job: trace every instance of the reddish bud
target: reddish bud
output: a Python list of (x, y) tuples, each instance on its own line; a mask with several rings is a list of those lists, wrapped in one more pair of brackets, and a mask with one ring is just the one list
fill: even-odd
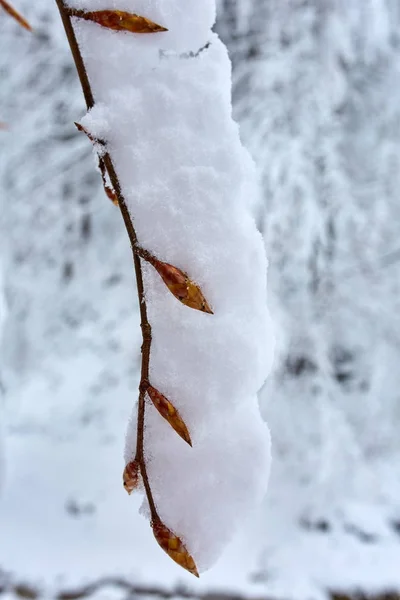
[(191, 308), (211, 314), (213, 314), (213, 312), (209, 306), (199, 286), (190, 279), (187, 274), (170, 264), (155, 259), (151, 262), (173, 295), (185, 305)]
[(199, 576), (196, 565), (192, 557), (189, 553), (179, 537), (175, 536), (161, 521), (157, 520), (151, 523), (154, 535), (156, 540), (160, 546), (177, 564), (197, 577)]
[(147, 392), (154, 405), (164, 419), (166, 419), (171, 426), (178, 434), (185, 441), (192, 447), (192, 444), (189, 432), (186, 425), (177, 410), (169, 400), (156, 389), (149, 385)]
[(22, 15), (15, 10), (6, 0), (0, 0), (0, 6), (12, 17), (23, 27), (29, 31), (33, 31), (30, 25)]
[(136, 489), (138, 488), (140, 475), (140, 469), (138, 461), (135, 460), (128, 463), (125, 468), (123, 474), (123, 484), (126, 490), (129, 495)]
[(118, 31), (127, 31), (133, 33), (143, 34), (161, 32), (167, 31), (167, 29), (155, 23), (148, 19), (135, 14), (117, 10), (104, 10), (89, 12), (79, 10), (71, 11), (72, 15), (83, 19), (94, 22), (106, 28)]

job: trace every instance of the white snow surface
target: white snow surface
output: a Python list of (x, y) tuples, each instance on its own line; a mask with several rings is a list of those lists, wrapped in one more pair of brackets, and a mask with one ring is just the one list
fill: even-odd
[[(145, 294), (153, 337), (150, 362), (150, 383), (173, 402), (191, 432), (193, 449), (180, 439), (150, 403), (146, 411), (145, 455), (150, 481), (159, 514), (166, 525), (182, 538), (202, 571), (214, 563), (243, 517), (253, 510), (265, 495), (270, 459), (269, 432), (259, 413), (257, 395), (272, 363), (273, 333), (266, 305), (266, 261), (264, 245), (249, 209), (249, 196), (257, 195), (257, 176), (253, 162), (241, 144), (238, 128), (231, 118), (230, 63), (225, 46), (210, 29), (213, 11), (205, 2), (204, 16), (198, 2), (197, 55), (186, 55), (195, 46), (186, 44), (186, 32), (192, 29), (191, 3), (176, 16), (177, 2), (165, 2), (163, 23), (172, 25), (170, 37), (117, 34), (75, 17), (74, 24), (97, 105), (81, 121), (92, 135), (107, 142), (141, 246), (159, 258), (185, 271), (199, 284), (214, 312), (213, 316), (183, 306), (172, 295), (153, 268), (144, 264)], [(128, 431), (125, 458), (130, 461), (136, 453), (136, 404)], [(145, 15), (155, 21), (161, 20), (158, 3), (147, 3)], [(84, 3), (87, 11), (104, 7), (100, 2)], [(163, 50), (185, 50), (185, 55), (159, 53)]]

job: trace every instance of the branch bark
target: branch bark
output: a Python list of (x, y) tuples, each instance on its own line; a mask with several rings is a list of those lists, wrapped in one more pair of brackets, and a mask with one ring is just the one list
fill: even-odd
[[(119, 207), (129, 238), (132, 251), (136, 279), (141, 320), (141, 326), (143, 341), (142, 350), (141, 378), (139, 388), (136, 460), (138, 462), (145, 489), (147, 499), (149, 504), (152, 521), (159, 520), (147, 473), (144, 455), (144, 433), (145, 399), (146, 391), (149, 385), (149, 368), (151, 345), (151, 326), (148, 320), (144, 289), (141, 260), (136, 251), (138, 244), (135, 228), (126, 204), (119, 180), (110, 154), (106, 151), (100, 160), (107, 171), (112, 185), (117, 197)], [(56, 0), (78, 74), (88, 110), (94, 107), (95, 101), (86, 69), (75, 34), (71, 20), (71, 13), (63, 0)]]

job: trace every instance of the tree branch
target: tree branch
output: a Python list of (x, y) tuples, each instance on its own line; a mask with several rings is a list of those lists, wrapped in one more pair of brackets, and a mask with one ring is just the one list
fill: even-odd
[[(147, 315), (147, 308), (145, 300), (141, 260), (136, 251), (138, 244), (136, 232), (123, 195), (118, 177), (110, 154), (106, 151), (100, 160), (107, 171), (118, 201), (119, 206), (130, 241), (133, 257), (137, 287), (143, 340), (142, 351), (141, 377), (139, 389), (137, 432), (137, 440), (136, 459), (139, 465), (151, 514), (152, 522), (159, 519), (147, 474), (144, 453), (144, 432), (145, 398), (146, 390), (149, 385), (149, 368), (151, 344), (151, 328)], [(56, 0), (61, 17), (81, 84), (88, 110), (94, 107), (95, 101), (86, 69), (72, 25), (70, 12), (63, 0)]]

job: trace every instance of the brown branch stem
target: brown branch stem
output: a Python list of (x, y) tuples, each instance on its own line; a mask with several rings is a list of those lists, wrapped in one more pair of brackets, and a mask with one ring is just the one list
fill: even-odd
[(153, 255), (147, 250), (141, 247), (137, 244), (136, 243), (135, 249), (135, 253), (141, 258), (153, 266), (158, 262), (155, 256)]
[[(147, 309), (145, 298), (141, 260), (137, 252), (138, 242), (133, 222), (127, 207), (116, 170), (109, 152), (105, 152), (101, 160), (107, 172), (116, 195), (123, 220), (130, 240), (136, 277), (143, 340), (142, 351), (141, 377), (139, 389), (137, 432), (137, 443), (136, 456), (140, 469), (151, 514), (152, 521), (159, 519), (152, 493), (147, 473), (144, 455), (144, 432), (145, 400), (146, 390), (149, 384), (149, 368), (151, 344), (151, 328), (147, 315)], [(64, 0), (56, 0), (78, 74), (88, 110), (94, 107), (95, 101), (86, 69), (75, 34), (71, 20), (71, 11), (66, 5)]]

